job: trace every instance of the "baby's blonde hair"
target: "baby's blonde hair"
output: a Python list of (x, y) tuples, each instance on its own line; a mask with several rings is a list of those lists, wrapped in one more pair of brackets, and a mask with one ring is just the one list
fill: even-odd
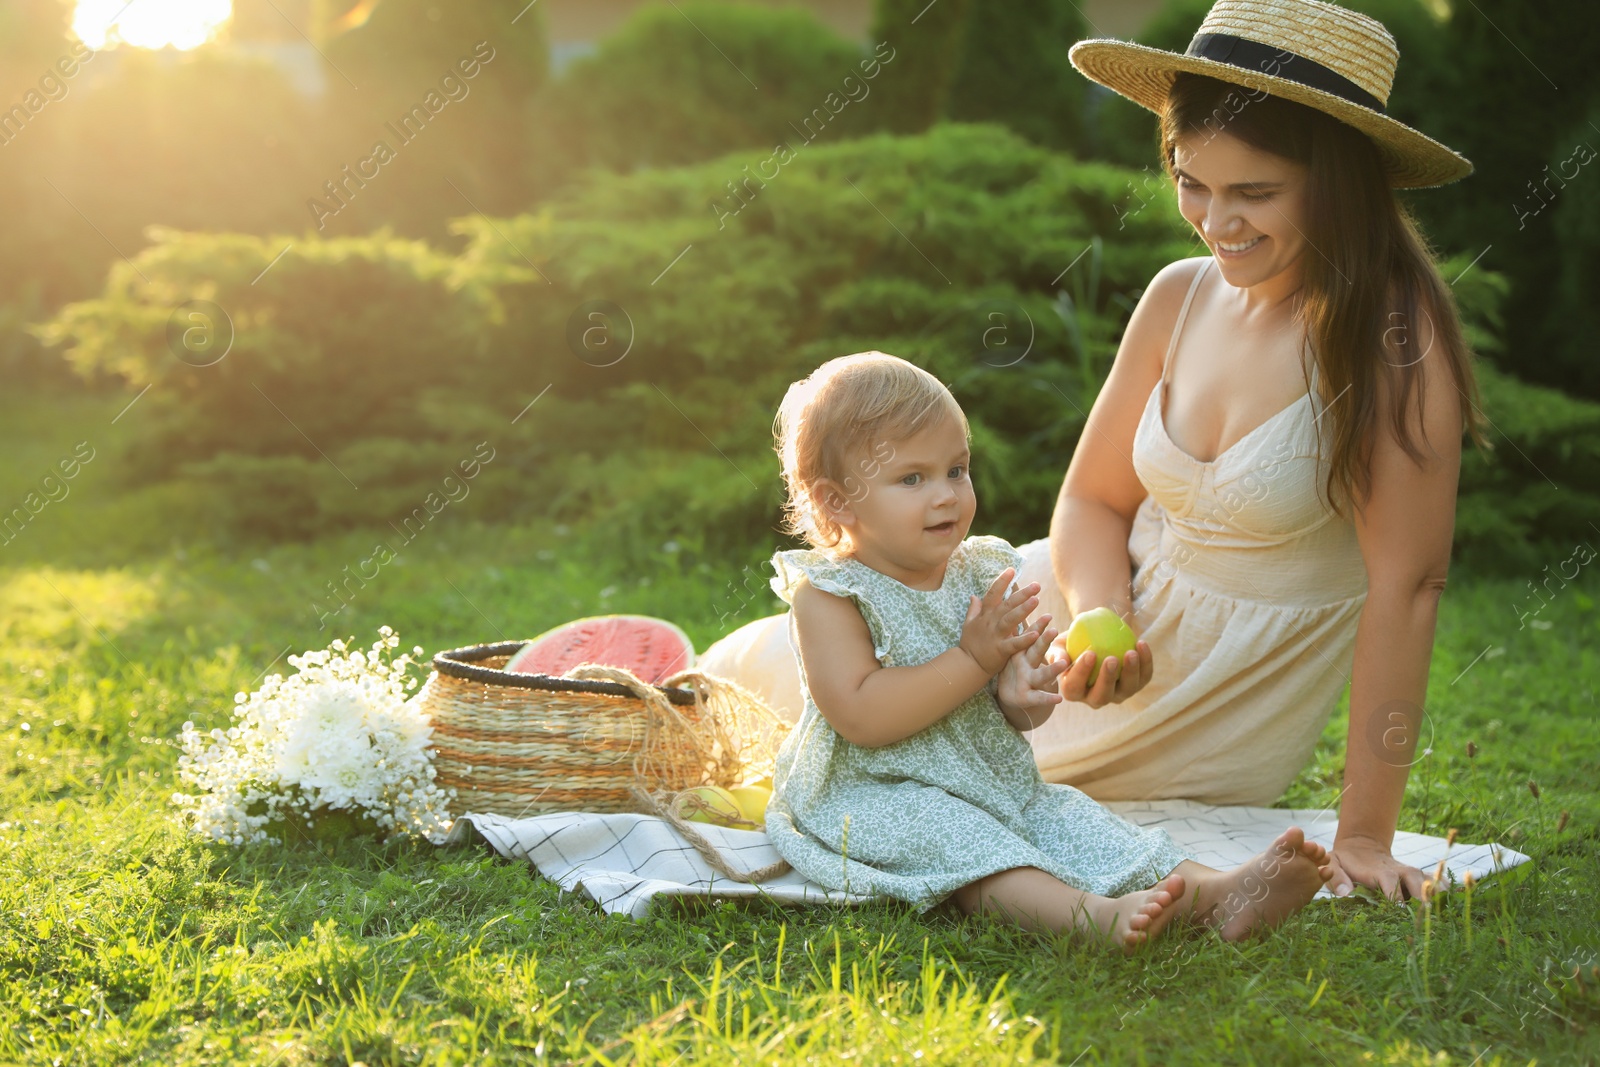
[(774, 433), (787, 493), (784, 509), (784, 530), (817, 548), (833, 549), (843, 540), (844, 532), (815, 494), (819, 479), (829, 478), (850, 492), (872, 466), (870, 459), (853, 469), (857, 456), (875, 443), (903, 440), (948, 416), (955, 419), (968, 440), (971, 434), (964, 412), (946, 387), (934, 375), (901, 358), (874, 350), (831, 359), (788, 388), (775, 419)]

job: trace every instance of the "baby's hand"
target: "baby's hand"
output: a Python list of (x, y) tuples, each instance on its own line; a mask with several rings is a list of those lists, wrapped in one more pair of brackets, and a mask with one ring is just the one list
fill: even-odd
[(1031, 646), (1037, 637), (1033, 632), (1017, 632), (1022, 622), (1038, 603), (1039, 582), (1032, 582), (1006, 598), (1004, 592), (1014, 575), (1015, 569), (1008, 567), (997, 576), (983, 597), (971, 596), (959, 644), (980, 666), (991, 677), (999, 673), (1014, 654)]
[(1026, 648), (1014, 653), (1000, 673), (997, 700), (1010, 720), (1024, 719), (1028, 725), (1018, 727), (1030, 729), (1046, 720), (1053, 705), (1063, 702), (1064, 698), (1058, 690), (1058, 678), (1068, 668), (1070, 661), (1065, 659), (1046, 661), (1045, 655), (1058, 631), (1053, 627), (1044, 628), (1052, 616), (1043, 613), (1024, 633), (1033, 635), (1033, 643)]

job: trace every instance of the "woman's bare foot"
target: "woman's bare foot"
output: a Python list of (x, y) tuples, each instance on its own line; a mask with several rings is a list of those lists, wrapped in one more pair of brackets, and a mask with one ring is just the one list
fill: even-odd
[[(1084, 907), (1094, 932), (1107, 936), (1126, 954), (1158, 935), (1178, 911), (1177, 904), (1185, 894), (1185, 879), (1176, 873), (1167, 876), (1149, 890), (1130, 892), (1114, 898), (1100, 897), (1086, 897)], [(1079, 929), (1085, 925), (1080, 919)]]
[[(1289, 827), (1268, 848), (1239, 867), (1227, 872), (1208, 872), (1208, 876), (1195, 878), (1196, 890), (1191, 916), (1204, 925), (1216, 927), (1225, 940), (1240, 940), (1273, 927), (1309, 902), (1331, 874), (1326, 848), (1306, 839), (1299, 827)], [(1179, 913), (1187, 913), (1190, 909), (1180, 908)]]

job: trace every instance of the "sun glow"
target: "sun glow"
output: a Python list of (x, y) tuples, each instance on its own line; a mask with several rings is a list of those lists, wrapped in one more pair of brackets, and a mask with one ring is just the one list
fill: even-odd
[(232, 16), (232, 0), (77, 0), (72, 29), (90, 48), (99, 49), (118, 43), (153, 49), (171, 46), (180, 50), (194, 49), (209, 40), (215, 30)]

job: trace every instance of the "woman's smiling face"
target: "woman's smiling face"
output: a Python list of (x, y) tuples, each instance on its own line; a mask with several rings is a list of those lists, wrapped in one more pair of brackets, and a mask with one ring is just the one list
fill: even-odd
[[(1207, 244), (1226, 280), (1235, 287), (1247, 288), (1274, 277), (1294, 265), (1306, 247), (1304, 231), (1304, 194), (1308, 167), (1256, 149), (1225, 132), (1206, 136), (1195, 134), (1179, 140), (1174, 147), (1174, 163), (1180, 212)], [(1224, 246), (1249, 245), (1238, 253)]]

